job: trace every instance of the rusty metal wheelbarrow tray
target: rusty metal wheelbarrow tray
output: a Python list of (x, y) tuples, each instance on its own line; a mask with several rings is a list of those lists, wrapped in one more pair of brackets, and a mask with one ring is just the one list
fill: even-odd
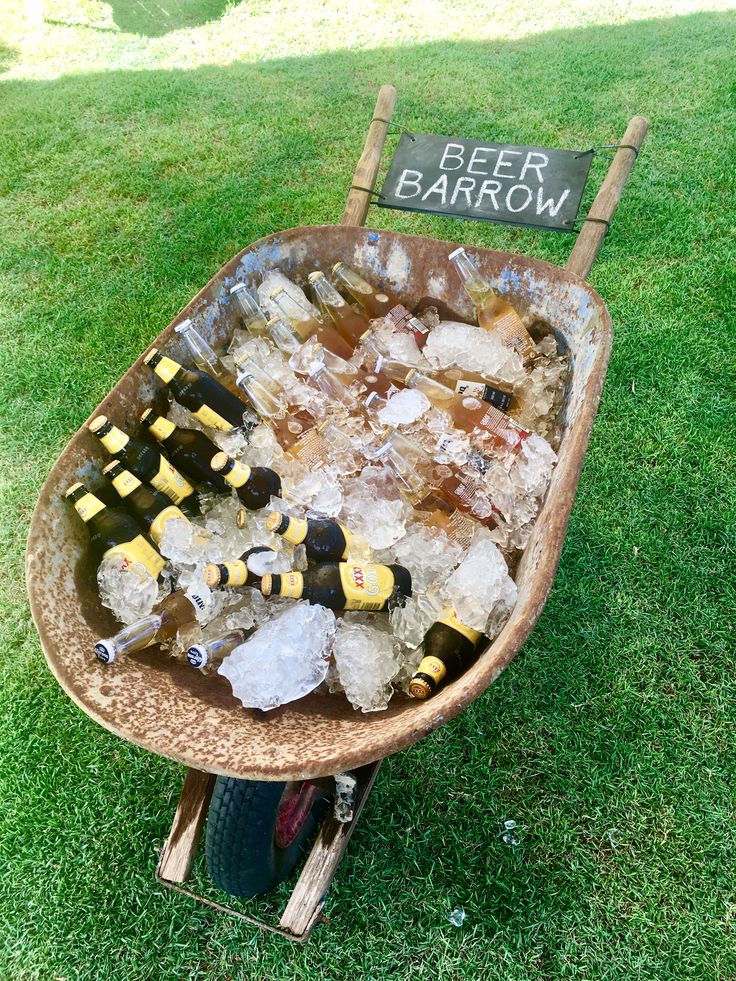
[[(563, 412), (564, 431), (557, 464), (541, 513), (517, 571), (518, 601), (504, 629), (466, 673), (425, 703), (397, 695), (384, 713), (357, 713), (342, 696), (316, 694), (263, 715), (240, 707), (224, 678), (206, 678), (186, 665), (152, 652), (122, 660), (111, 667), (99, 664), (92, 655), (94, 640), (115, 630), (111, 616), (100, 605), (84, 527), (62, 496), (65, 488), (102, 459), (98, 443), (83, 425), (61, 454), (44, 485), (32, 519), (27, 550), (27, 581), (32, 613), (50, 669), (71, 699), (101, 726), (146, 749), (202, 771), (255, 780), (283, 780), (322, 776), (364, 765), (405, 748), (450, 719), (486, 690), (518, 651), (539, 618), (555, 574), (611, 348), (611, 322), (602, 299), (582, 278), (553, 265), (526, 257), (473, 248), (482, 269), (529, 322), (539, 319), (550, 324), (571, 358), (572, 370)], [(427, 297), (438, 297), (459, 319), (472, 321), (472, 310), (457, 278), (448, 274), (447, 256), (455, 244), (361, 227), (319, 226), (288, 229), (255, 242), (227, 263), (173, 322), (191, 316), (215, 344), (224, 344), (237, 324), (228, 289), (237, 281), (256, 286), (263, 271), (276, 267), (302, 283), (313, 268), (327, 269), (340, 258), (371, 279), (384, 281), (397, 291), (408, 308)], [(150, 403), (165, 408), (165, 393), (140, 358), (91, 415), (105, 413), (127, 430), (135, 430), (140, 412)], [(171, 324), (153, 343), (177, 353), (178, 342)]]

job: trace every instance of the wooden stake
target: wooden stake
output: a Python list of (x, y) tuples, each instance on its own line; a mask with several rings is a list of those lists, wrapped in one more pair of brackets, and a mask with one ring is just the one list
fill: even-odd
[[(605, 178), (591, 207), (588, 217), (602, 220), (600, 221), (585, 221), (565, 267), (567, 271), (586, 279), (601, 247), (607, 231), (607, 222), (611, 222), (620, 199), (625, 184), (636, 158), (636, 152), (623, 145), (615, 154)], [(638, 150), (642, 145), (648, 130), (648, 122), (644, 117), (636, 116), (631, 119), (620, 143), (634, 147)]]
[[(389, 123), (392, 117), (396, 99), (396, 89), (391, 85), (384, 85), (380, 90), (374, 112), (374, 117), (370, 125), (362, 154), (354, 172), (352, 183), (353, 187), (349, 192), (341, 223), (345, 225), (358, 226), (364, 225), (371, 198), (369, 191), (373, 191), (378, 174), (382, 152)], [(361, 187), (368, 190), (356, 190)]]
[(216, 775), (193, 769), (188, 769), (170, 833), (161, 851), (157, 871), (158, 877), (169, 882), (185, 882), (189, 878), (216, 779)]

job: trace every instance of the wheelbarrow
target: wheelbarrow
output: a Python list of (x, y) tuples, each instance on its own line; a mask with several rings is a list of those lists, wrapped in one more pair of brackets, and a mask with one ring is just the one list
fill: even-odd
[[(106, 667), (91, 657), (94, 641), (115, 631), (114, 619), (100, 604), (85, 530), (61, 494), (81, 474), (95, 484), (100, 449), (84, 424), (60, 455), (43, 487), (32, 518), (27, 549), (27, 583), (31, 609), (49, 667), (68, 696), (95, 721), (118, 736), (189, 767), (170, 834), (159, 856), (158, 881), (244, 920), (304, 941), (317, 921), (331, 881), (384, 757), (404, 749), (458, 714), (487, 689), (515, 656), (538, 620), (555, 575), (589, 436), (598, 405), (612, 342), (611, 321), (601, 297), (584, 281), (599, 250), (647, 128), (646, 119), (632, 118), (564, 269), (528, 257), (478, 248), (471, 249), (482, 270), (528, 321), (551, 324), (561, 347), (570, 354), (571, 373), (562, 410), (563, 432), (557, 463), (542, 510), (515, 574), (519, 598), (504, 629), (465, 673), (426, 702), (397, 695), (383, 713), (361, 714), (340, 697), (317, 693), (265, 714), (241, 708), (223, 677), (207, 677), (153, 650)], [(225, 345), (237, 323), (229, 288), (237, 281), (255, 287), (264, 272), (275, 267), (302, 283), (310, 271), (344, 260), (370, 280), (385, 282), (410, 310), (428, 297), (437, 299), (454, 318), (472, 322), (473, 311), (457, 277), (447, 276), (447, 255), (457, 244), (363, 227), (396, 97), (393, 86), (382, 87), (340, 226), (294, 227), (254, 242), (226, 264), (153, 343), (187, 359), (173, 324), (191, 317), (214, 345)], [(278, 925), (259, 921), (185, 889), (208, 810), (207, 853), (215, 881), (232, 892), (260, 892), (289, 874), (325, 809), (324, 794), (331, 775), (347, 771), (357, 780), (349, 823), (327, 814)], [(165, 393), (139, 359), (89, 417), (104, 413), (126, 429), (134, 431), (141, 411), (150, 404), (165, 411)]]

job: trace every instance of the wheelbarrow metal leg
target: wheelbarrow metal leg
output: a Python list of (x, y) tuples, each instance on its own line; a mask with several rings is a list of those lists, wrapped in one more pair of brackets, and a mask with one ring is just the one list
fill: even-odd
[(188, 769), (169, 835), (161, 851), (156, 874), (159, 879), (169, 882), (185, 882), (189, 878), (210, 802), (216, 778), (214, 774), (207, 773), (194, 769)]

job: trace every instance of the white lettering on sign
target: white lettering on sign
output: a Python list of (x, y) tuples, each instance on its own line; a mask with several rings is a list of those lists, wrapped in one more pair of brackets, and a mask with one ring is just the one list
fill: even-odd
[(489, 173), (485, 170), (475, 170), (474, 167), (477, 164), (485, 164), (489, 162), (487, 158), (479, 156), (484, 153), (496, 153), (497, 149), (490, 147), (476, 147), (473, 151), (467, 167), (467, 173), (485, 176)]
[(455, 204), (459, 195), (463, 194), (466, 199), (468, 207), (472, 207), (472, 203), (470, 193), (475, 188), (476, 182), (474, 178), (466, 177), (459, 177), (452, 195), (451, 204)]
[(508, 161), (504, 160), (504, 157), (513, 155), (516, 156), (522, 156), (521, 151), (502, 150), (499, 154), (496, 166), (493, 172), (493, 177), (505, 177), (511, 179), (517, 179), (515, 175), (500, 173), (503, 168), (512, 168), (515, 162), (510, 160)]
[(496, 180), (485, 180), (482, 185), (478, 194), (475, 204), (475, 208), (481, 208), (484, 196), (489, 195), (493, 208), (498, 211), (499, 206), (495, 195), (500, 191), (502, 186), (500, 182)]
[[(421, 172), (415, 170), (405, 169), (402, 173), (399, 179), (395, 193), (397, 198), (408, 199), (417, 196), (421, 191), (421, 181), (423, 176)], [(402, 191), (407, 184), (416, 188), (413, 192), (406, 194)]]
[[(464, 166), (464, 149), (461, 144), (447, 143), (446, 147), (439, 165), (439, 169), (444, 170), (457, 170)], [(448, 158), (460, 161), (454, 166), (450, 166), (445, 163)]]
[(422, 201), (425, 201), (431, 194), (439, 194), (442, 205), (446, 205), (447, 201), (448, 176), (443, 173), (435, 182), (422, 196)]
[[(519, 176), (519, 180), (523, 181), (527, 171), (532, 169), (537, 171), (537, 178), (541, 184), (544, 179), (541, 170), (548, 165), (549, 159), (546, 155), (540, 152), (530, 151), (527, 156)], [(543, 162), (535, 164), (530, 161), (535, 157), (540, 158)]]
[[(518, 213), (526, 208), (532, 200), (533, 194), (530, 188), (524, 184), (515, 184), (507, 191), (505, 202), (507, 210), (513, 213)], [(513, 196), (515, 192), (522, 192), (521, 203), (514, 207), (512, 203)], [(517, 195), (517, 203), (520, 199), (518, 193)]]
[(540, 187), (537, 194), (537, 200), (536, 211), (537, 215), (542, 215), (546, 210), (553, 218), (557, 215), (562, 205), (570, 193), (570, 189), (566, 188), (555, 205), (553, 197), (545, 201), (543, 198), (543, 189)]

